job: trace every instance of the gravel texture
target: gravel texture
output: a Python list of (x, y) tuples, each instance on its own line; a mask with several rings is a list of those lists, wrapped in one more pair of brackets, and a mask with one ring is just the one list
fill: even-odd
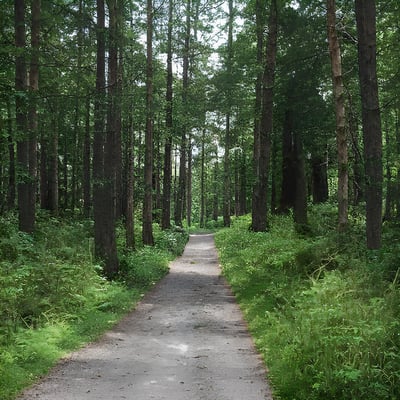
[(170, 272), (153, 290), (146, 295), (134, 311), (127, 316), (112, 330), (108, 332), (98, 341), (72, 354), (60, 362), (48, 376), (22, 394), (19, 400), (107, 400), (121, 399), (138, 400), (251, 400), (272, 399), (266, 376), (266, 371), (261, 358), (257, 355), (238, 306), (220, 271), (217, 254), (212, 235), (191, 235), (183, 255), (170, 264)]

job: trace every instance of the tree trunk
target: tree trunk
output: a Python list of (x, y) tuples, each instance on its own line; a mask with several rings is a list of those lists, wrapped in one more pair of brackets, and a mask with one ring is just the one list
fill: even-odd
[(293, 122), (293, 110), (286, 110), (285, 113), (282, 135), (282, 178), (279, 211), (286, 214), (294, 205), (295, 197), (295, 156), (294, 145)]
[(187, 166), (188, 164), (187, 175), (187, 181), (186, 202), (186, 219), (188, 227), (192, 226), (191, 225), (192, 211), (192, 165), (193, 161), (192, 156), (192, 150), (191, 135), (189, 135), (188, 156), (188, 161)]
[(382, 155), (382, 137), (377, 78), (376, 65), (376, 9), (375, 0), (356, 0), (355, 5), (358, 39), (358, 54), (360, 89), (361, 94), (364, 149), (366, 184), (365, 192), (366, 198), (366, 227), (367, 247), (370, 249), (378, 249), (381, 247), (382, 215), (382, 190), (383, 178)]
[(90, 99), (88, 95), (86, 105), (86, 112), (85, 133), (83, 147), (83, 174), (82, 178), (83, 182), (83, 212), (85, 217), (87, 218), (90, 216), (90, 212), (92, 203), (91, 198), (91, 175), (90, 171), (91, 167), (91, 145), (90, 122)]
[(294, 136), (295, 162), (295, 190), (294, 213), (294, 220), (296, 227), (300, 232), (304, 232), (307, 224), (307, 184), (304, 158), (302, 141), (299, 134), (295, 131)]
[(217, 148), (215, 156), (214, 171), (213, 193), (213, 219), (214, 221), (218, 221), (219, 211), (219, 187), (218, 183), (219, 179), (219, 163), (218, 154), (218, 150)]
[(266, 231), (268, 226), (267, 217), (267, 196), (269, 169), (271, 146), (271, 138), (273, 123), (273, 93), (275, 77), (275, 71), (277, 47), (277, 32), (278, 28), (277, 21), (277, 7), (276, 0), (272, 0), (271, 3), (269, 21), (269, 28), (266, 49), (266, 59), (263, 77), (262, 100), (262, 112), (260, 126), (260, 135), (259, 168), (257, 180), (257, 184), (255, 185), (253, 198), (254, 200), (252, 212), (252, 229), (257, 232)]
[(205, 129), (204, 127), (202, 131), (201, 150), (201, 165), (200, 180), (201, 178), (200, 185), (200, 228), (204, 228), (206, 224), (206, 213), (205, 190), (205, 132), (206, 134)]
[(338, 156), (338, 231), (343, 232), (347, 230), (348, 226), (348, 154), (346, 129), (344, 92), (342, 72), (341, 57), (340, 46), (336, 31), (336, 9), (335, 0), (327, 0), (327, 25), (328, 39), (331, 63), (333, 88), (335, 104), (337, 152)]
[(12, 123), (11, 106), (10, 101), (7, 100), (7, 122), (8, 140), (9, 168), (8, 180), (7, 199), (7, 209), (12, 211), (15, 207), (16, 189), (16, 182), (15, 159), (15, 148), (14, 141), (12, 137)]
[(30, 176), (29, 161), (29, 140), (27, 132), (28, 123), (27, 122), (27, 104), (26, 100), (27, 88), (27, 78), (26, 55), (25, 49), (26, 43), (25, 10), (25, 0), (15, 0), (14, 4), (15, 10), (15, 44), (19, 51), (15, 61), (15, 83), (16, 97), (15, 101), (16, 111), (16, 126), (19, 138), (17, 144), (17, 158), (19, 175), (18, 182), (18, 198), (19, 220), (19, 229), (30, 234), (34, 229), (34, 213), (32, 213), (30, 199), (30, 189), (32, 177)]
[(128, 248), (135, 249), (134, 224), (134, 170), (133, 149), (134, 135), (133, 122), (132, 111), (129, 115), (128, 138), (126, 146), (127, 146), (126, 169), (126, 213), (125, 223), (126, 231), (126, 245)]
[(185, 198), (187, 182), (187, 171), (186, 167), (187, 161), (187, 148), (188, 144), (187, 139), (187, 132), (188, 128), (187, 123), (188, 108), (187, 101), (188, 103), (189, 80), (189, 63), (191, 22), (191, 0), (186, 0), (186, 16), (185, 39), (183, 57), (182, 86), (182, 104), (184, 116), (184, 121), (181, 128), (182, 132), (180, 150), (179, 179), (174, 217), (176, 226), (182, 226), (182, 219), (184, 215), (185, 203)]
[(162, 229), (170, 229), (171, 225), (171, 197), (172, 163), (172, 141), (173, 119), (173, 81), (172, 58), (172, 38), (173, 16), (173, 0), (169, 0), (167, 45), (167, 77), (166, 100), (166, 108), (165, 112), (166, 116), (166, 136), (164, 150), (163, 186), (161, 226)]
[(327, 161), (326, 157), (316, 155), (312, 159), (312, 189), (313, 203), (318, 204), (326, 202), (328, 199), (328, 191), (327, 168)]
[(103, 224), (102, 206), (104, 190), (103, 191), (104, 167), (104, 139), (105, 89), (105, 19), (104, 0), (97, 0), (97, 55), (96, 78), (96, 89), (94, 105), (94, 129), (93, 152), (93, 204), (94, 222), (95, 252), (97, 257), (100, 258), (104, 255), (103, 242), (104, 231)]
[(153, 58), (152, 40), (153, 34), (153, 9), (152, 0), (147, 0), (147, 51), (146, 84), (146, 125), (145, 148), (144, 181), (145, 189), (144, 193), (143, 214), (143, 224), (142, 237), (144, 245), (154, 245), (152, 226), (152, 206), (153, 198), (152, 193), (153, 187), (152, 183), (153, 177)]
[(224, 184), (223, 207), (223, 221), (225, 227), (229, 227), (231, 223), (230, 215), (231, 199), (231, 190), (230, 167), (230, 135), (231, 137), (230, 130), (230, 115), (229, 112), (226, 116), (225, 135), (225, 141), (224, 146), (225, 144), (224, 163)]
[[(264, 27), (264, 9), (262, 0), (256, 0), (256, 29), (257, 51), (257, 62), (258, 70), (255, 91), (255, 108), (254, 127), (253, 134), (254, 138), (253, 143), (253, 166), (252, 199), (252, 210), (258, 203), (259, 168), (260, 150), (260, 127), (262, 107), (262, 84), (263, 74), (262, 70), (263, 62)], [(252, 212), (252, 226), (256, 223), (255, 217)]]

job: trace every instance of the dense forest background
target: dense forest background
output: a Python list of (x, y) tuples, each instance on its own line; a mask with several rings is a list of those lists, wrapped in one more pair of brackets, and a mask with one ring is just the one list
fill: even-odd
[(94, 218), (96, 253), (104, 259), (106, 272), (111, 277), (118, 270), (115, 246), (115, 222), (123, 218), (128, 228), (127, 246), (133, 246), (133, 213), (141, 215), (144, 243), (152, 245), (152, 222), (158, 222), (165, 228), (195, 223), (205, 224), (222, 216), (225, 226), (229, 226), (231, 216), (252, 212), (252, 228), (259, 232), (268, 229), (268, 213), (284, 213), (293, 208), (295, 223), (307, 229), (307, 203), (338, 201), (338, 230), (347, 230), (349, 208), (366, 202), (367, 244), (370, 249), (381, 247), (382, 202), (387, 221), (398, 218), (398, 198), (397, 145), (399, 133), (397, 90), (397, 19), (399, 5), (395, 2), (311, 1), (231, 2), (174, 1), (142, 4), (134, 1), (60, 1), (2, 2), (1, 105), (2, 144), (0, 201), (2, 213), (18, 209), (20, 231), (34, 232), (36, 209), (48, 210), (52, 215), (78, 214)]
[[(88, 247), (77, 252), (107, 280), (138, 281), (148, 284), (157, 279), (143, 270), (132, 272), (132, 264), (138, 264), (135, 254), (151, 246), (162, 251), (181, 247), (185, 228), (230, 227), (233, 218), (244, 216), (249, 232), (241, 231), (249, 246), (267, 232), (272, 236), (277, 224), (305, 240), (329, 237), (330, 256), (321, 256), (317, 267), (313, 257), (307, 259), (322, 279), (321, 265), (337, 266), (337, 254), (367, 254), (367, 269), (375, 259), (382, 267), (382, 281), (398, 286), (397, 248), (400, 213), (399, 37), (400, 3), (395, 0), (252, 0), (167, 0), (163, 1), (103, 0), (0, 1), (0, 215), (0, 249), (2, 294), (0, 312), (7, 338), (21, 325), (34, 326), (48, 313), (59, 289), (75, 308), (80, 299), (68, 297), (72, 287), (80, 287), (79, 297), (88, 289), (59, 276), (53, 260), (68, 260), (69, 268), (78, 260), (72, 255), (77, 238)], [(46, 304), (41, 303), (39, 287), (45, 276), (54, 276), (54, 298), (46, 297)], [(380, 398), (393, 398), (398, 375), (390, 375), (390, 388)], [(359, 378), (352, 368), (342, 375), (347, 383)], [(43, 263), (46, 253), (46, 271), (39, 274), (32, 265)], [(38, 301), (28, 308), (29, 295)], [(287, 246), (294, 246), (296, 236), (291, 236)], [(358, 247), (356, 252), (349, 247), (349, 242)]]

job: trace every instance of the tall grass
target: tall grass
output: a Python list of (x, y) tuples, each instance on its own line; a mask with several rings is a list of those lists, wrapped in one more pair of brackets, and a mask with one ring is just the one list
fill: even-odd
[[(371, 399), (400, 399), (400, 291), (394, 267), (395, 261), (400, 259), (400, 252), (388, 251), (389, 244), (380, 252), (367, 252), (358, 233), (360, 229), (354, 217), (352, 230), (344, 243), (339, 241), (333, 231), (335, 225), (333, 207), (324, 205), (314, 209), (311, 228), (313, 235), (309, 237), (301, 237), (294, 232), (290, 218), (285, 216), (273, 217), (270, 233), (253, 233), (248, 230), (249, 222), (248, 217), (237, 220), (232, 229), (220, 231), (216, 236), (216, 243), (220, 253), (223, 270), (241, 304), (258, 347), (265, 358), (276, 399), (288, 400)], [(391, 229), (391, 249), (395, 234)], [(325, 232), (330, 225), (333, 232)]]
[[(139, 245), (136, 251), (126, 251), (121, 242), (119, 246), (121, 269), (118, 281), (110, 282), (103, 277), (101, 265), (94, 260), (93, 253), (92, 222), (50, 218), (46, 215), (39, 217), (38, 228), (34, 235), (18, 233), (16, 221), (12, 215), (0, 220), (0, 399), (12, 400), (19, 391), (43, 374), (64, 354), (96, 338), (118, 321), (123, 314), (132, 309), (144, 291), (168, 272), (168, 262), (182, 251), (187, 240), (187, 233), (173, 231), (163, 232), (155, 225), (156, 246), (151, 249)], [(119, 233), (123, 236), (122, 227)]]

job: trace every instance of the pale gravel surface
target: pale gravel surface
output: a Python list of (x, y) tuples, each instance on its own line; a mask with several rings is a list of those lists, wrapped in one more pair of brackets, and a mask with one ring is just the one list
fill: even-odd
[(170, 272), (151, 292), (146, 295), (137, 308), (112, 330), (105, 334), (101, 340), (73, 354), (60, 362), (45, 379), (22, 394), (20, 400), (115, 400), (119, 399), (140, 400), (267, 400), (272, 399), (266, 377), (266, 371), (260, 358), (256, 353), (240, 311), (228, 286), (220, 274), (217, 255), (212, 235), (192, 235), (183, 255), (170, 265)]

